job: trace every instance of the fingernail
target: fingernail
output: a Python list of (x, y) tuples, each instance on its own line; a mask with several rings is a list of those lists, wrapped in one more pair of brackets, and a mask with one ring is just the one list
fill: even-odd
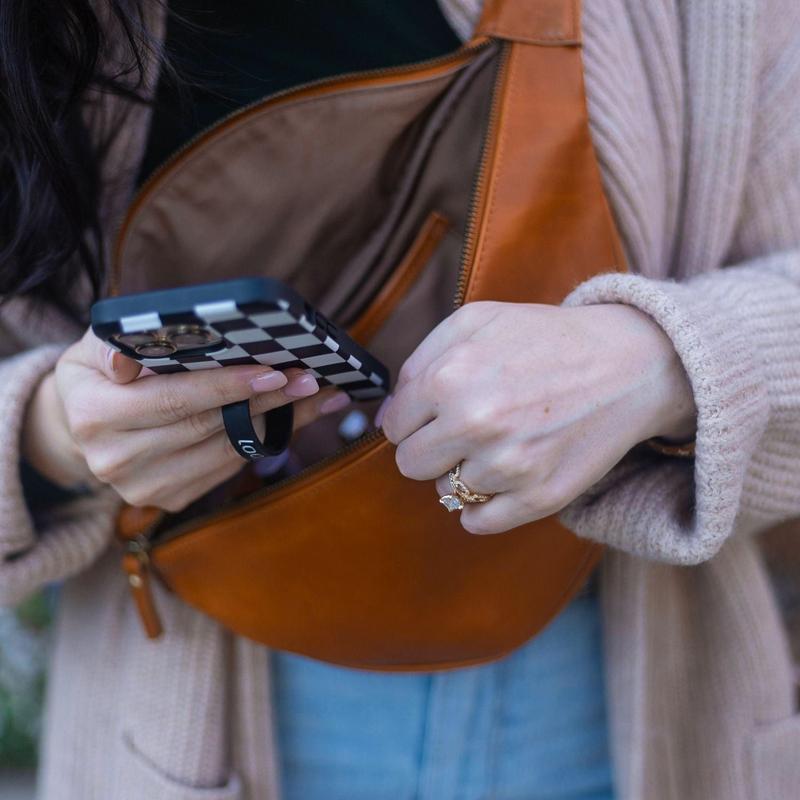
[(117, 371), (117, 366), (115, 357), (116, 355), (116, 351), (110, 347), (107, 348), (106, 357), (107, 365), (112, 373)]
[(284, 391), (287, 396), (292, 397), (299, 398), (311, 396), (318, 391), (319, 387), (314, 377), (308, 374), (301, 374), (292, 377), (288, 383)]
[(271, 371), (257, 376), (250, 381), (250, 385), (253, 391), (258, 392), (267, 392), (274, 391), (281, 388), (287, 384), (287, 378), (282, 372), (276, 371)]
[(386, 408), (391, 399), (391, 395), (388, 395), (384, 400), (376, 413), (375, 418), (375, 427), (381, 427)]
[(350, 404), (351, 400), (347, 394), (340, 392), (326, 399), (320, 406), (319, 410), (321, 414), (330, 414), (342, 410)]

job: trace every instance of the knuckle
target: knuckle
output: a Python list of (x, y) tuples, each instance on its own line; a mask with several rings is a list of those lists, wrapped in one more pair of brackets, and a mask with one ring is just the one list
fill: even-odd
[(470, 368), (474, 369), (476, 365), (475, 345), (469, 341), (460, 341), (453, 345), (448, 351), (447, 356), (447, 360), (454, 368), (457, 373), (463, 378)]
[(84, 443), (91, 441), (99, 432), (99, 426), (97, 421), (83, 416), (76, 416), (68, 419), (70, 431), (73, 437), (77, 442)]
[(420, 476), (415, 465), (415, 459), (412, 453), (409, 452), (409, 448), (401, 445), (397, 449), (395, 455), (395, 462), (401, 474), (405, 477), (411, 479), (416, 479)]
[(241, 386), (241, 380), (235, 371), (229, 372), (224, 369), (209, 370), (206, 376), (209, 381), (209, 388), (215, 403), (221, 406), (234, 401), (238, 400), (247, 395), (242, 395)]
[(521, 479), (530, 479), (535, 475), (537, 465), (530, 453), (529, 448), (521, 444), (513, 444), (503, 449), (502, 454), (494, 465), (496, 473), (506, 486), (517, 482)]
[(468, 532), (475, 535), (488, 535), (500, 532), (502, 528), (485, 514), (481, 515), (467, 515), (462, 513), (461, 520), (462, 527)]
[(93, 406), (86, 401), (73, 401), (64, 407), (70, 432), (77, 441), (82, 442), (90, 441), (96, 437), (104, 427), (104, 423)]
[(429, 382), (437, 399), (443, 399), (459, 391), (465, 378), (465, 370), (457, 357), (453, 354), (453, 358), (449, 357), (442, 363), (438, 363), (430, 369)]
[(510, 456), (504, 456), (495, 461), (491, 466), (492, 480), (494, 484), (504, 487), (508, 487), (514, 484), (519, 476), (519, 467)]
[(186, 508), (195, 497), (191, 489), (187, 490), (172, 485), (164, 487), (155, 487), (148, 485), (143, 485), (126, 491), (125, 499), (132, 506), (154, 506), (169, 513), (177, 513)]
[(157, 500), (153, 495), (149, 488), (140, 486), (128, 487), (115, 487), (117, 491), (125, 502), (134, 507), (141, 507), (151, 505), (158, 505)]
[(528, 480), (537, 480), (537, 476), (542, 475), (544, 463), (543, 465), (544, 456), (528, 443), (522, 443), (513, 447), (511, 457), (516, 465), (518, 475)]
[(405, 460), (401, 458), (396, 454), (395, 457), (395, 461), (400, 474), (407, 478), (413, 477), (408, 473), (408, 465)]
[(167, 422), (177, 419), (182, 419), (189, 416), (190, 404), (189, 398), (186, 393), (172, 387), (165, 383), (163, 390), (159, 392), (155, 401), (156, 407), (155, 411), (159, 418)]
[(110, 457), (107, 453), (97, 450), (90, 450), (84, 453), (84, 455), (88, 468), (97, 479), (104, 483), (109, 484), (113, 483), (118, 476), (118, 466), (115, 460)]
[(190, 437), (195, 440), (202, 440), (217, 430), (221, 424), (221, 415), (219, 409), (214, 409), (202, 413), (190, 415), (184, 422), (188, 430)]
[(478, 438), (489, 438), (500, 432), (501, 423), (498, 419), (499, 414), (493, 403), (486, 399), (476, 398), (461, 411), (461, 422), (470, 434)]
[(412, 373), (412, 364), (410, 360), (405, 361), (399, 370), (396, 384), (398, 386), (407, 382), (411, 379)]
[(399, 446), (400, 442), (399, 432), (398, 432), (394, 414), (387, 410), (381, 422), (381, 428), (385, 436), (391, 443)]
[[(275, 408), (286, 404), (292, 401), (286, 397), (282, 389), (277, 389), (263, 394), (257, 395), (250, 400), (251, 413), (255, 416), (262, 414)], [(297, 401), (296, 406), (305, 405), (315, 408), (318, 401), (315, 396), (311, 402), (304, 402), (310, 398), (304, 398)]]

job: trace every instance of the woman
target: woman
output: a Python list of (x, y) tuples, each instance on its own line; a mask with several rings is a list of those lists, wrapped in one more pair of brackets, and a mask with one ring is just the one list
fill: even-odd
[[(6, 426), (0, 518), (0, 594), (12, 603), (45, 582), (67, 577), (57, 635), (42, 783), (45, 798), (144, 798), (399, 797), (787, 799), (800, 783), (800, 729), (784, 632), (751, 534), (800, 512), (800, 117), (793, 104), (800, 88), (800, 10), (794, 0), (585, 1), (583, 14), (586, 79), (594, 141), (634, 275), (598, 277), (575, 289), (562, 308), (484, 303), (455, 314), (432, 332), (407, 362), (382, 420), (404, 475), (430, 481), (464, 459), (463, 479), (473, 490), (498, 496), (461, 514), (463, 526), (475, 535), (493, 535), (556, 511), (578, 534), (610, 544), (600, 584), (609, 705), (603, 704), (597, 596), (589, 589), (541, 635), (500, 663), (433, 676), (375, 676), (319, 665), (229, 638), (211, 622), (169, 597), (159, 598), (170, 636), (155, 644), (143, 641), (108, 542), (117, 499), (178, 509), (238, 470), (215, 411), (224, 402), (251, 397), (257, 411), (296, 399), (301, 423), (342, 404), (339, 395), (322, 396), (308, 377), (235, 368), (187, 377), (135, 381), (136, 367), (83, 335), (68, 315), (88, 302), (64, 292), (79, 277), (103, 281), (96, 250), (129, 198), (147, 138), (150, 107), (130, 100), (131, 92), (152, 93), (164, 17), (158, 3), (144, 3), (151, 45), (143, 49), (135, 8), (117, 2), (106, 30), (117, 54), (138, 48), (142, 59), (85, 109), (99, 146), (89, 160), (75, 102), (93, 73), (77, 56), (93, 43), (92, 17), (83, 3), (30, 4), (19, 1), (2, 4), (4, 109), (3, 292), (22, 296), (4, 306), (7, 350), (0, 395)], [(28, 469), (72, 493), (42, 509), (26, 506), (18, 469), (21, 454)], [(694, 461), (633, 447), (651, 437), (698, 442)], [(479, 11), (474, 0), (447, 0), (441, 7), (461, 35), (467, 36)], [(496, 368), (509, 346), (522, 353), (515, 365)], [(43, 317), (29, 311), (45, 299), (51, 306)], [(101, 157), (104, 180), (92, 172)]]

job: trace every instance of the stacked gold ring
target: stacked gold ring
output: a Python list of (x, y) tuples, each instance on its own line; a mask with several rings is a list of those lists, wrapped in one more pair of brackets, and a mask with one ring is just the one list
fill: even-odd
[(439, 498), (439, 502), (450, 512), (464, 509), (465, 504), (477, 504), (484, 503), (491, 499), (494, 495), (490, 494), (481, 494), (470, 489), (463, 481), (460, 477), (460, 473), (462, 464), (460, 463), (448, 474), (451, 489), (451, 493), (443, 495)]

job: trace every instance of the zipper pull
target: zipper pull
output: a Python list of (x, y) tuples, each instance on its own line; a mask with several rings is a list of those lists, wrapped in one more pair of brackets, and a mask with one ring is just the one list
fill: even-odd
[(154, 601), (150, 560), (150, 538), (163, 517), (163, 512), (153, 507), (140, 508), (124, 505), (117, 519), (116, 534), (124, 549), (122, 567), (127, 577), (130, 589), (147, 637), (155, 640), (164, 632)]
[(130, 589), (146, 634), (149, 639), (157, 639), (163, 634), (163, 627), (155, 604), (152, 587), (149, 554), (149, 542), (145, 536), (141, 535), (127, 542), (126, 550), (122, 562), (123, 569), (127, 576)]

